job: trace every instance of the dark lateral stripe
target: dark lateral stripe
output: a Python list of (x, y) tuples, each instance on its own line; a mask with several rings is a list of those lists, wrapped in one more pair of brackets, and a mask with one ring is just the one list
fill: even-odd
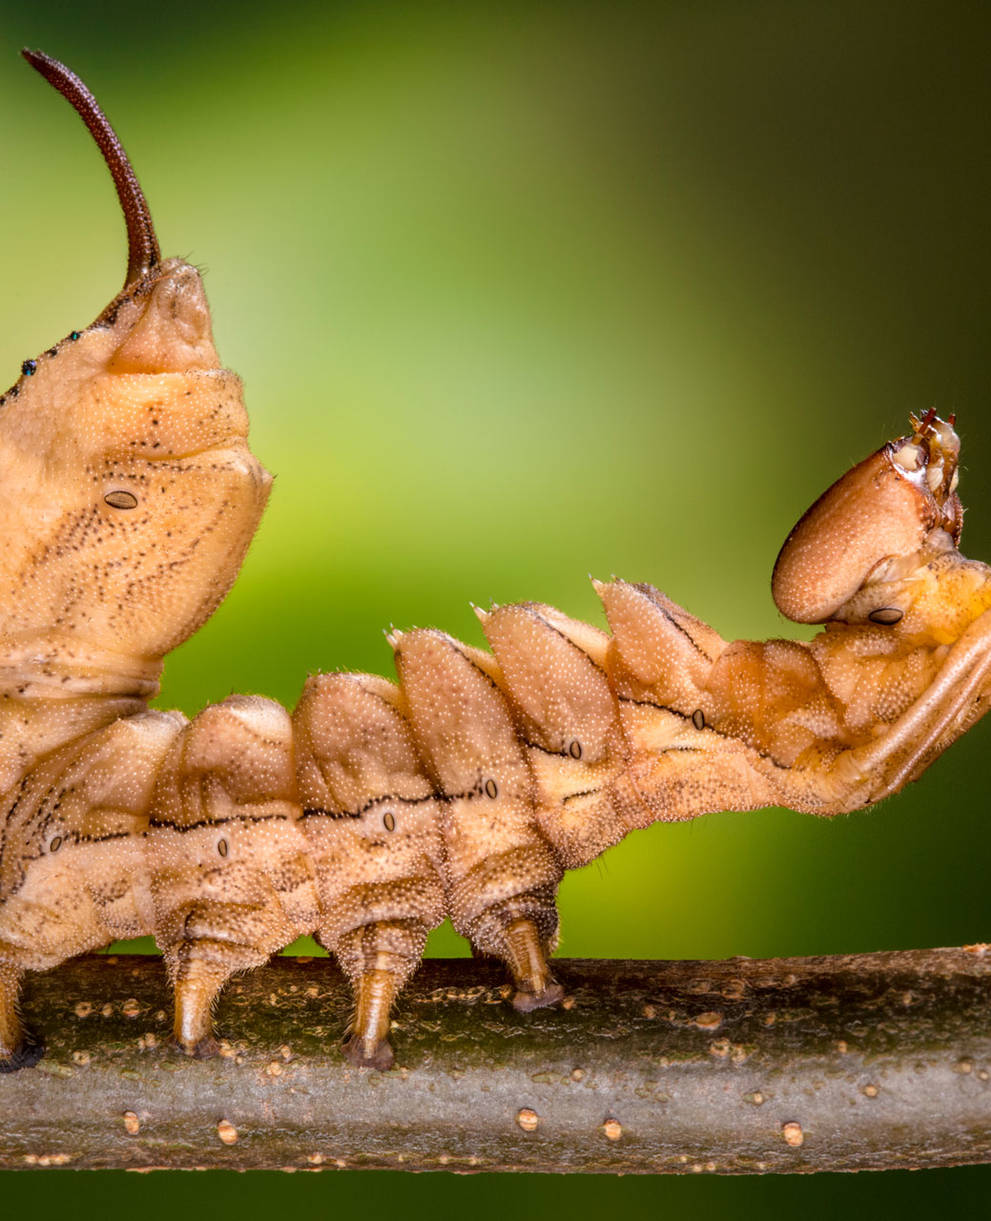
[(326, 817), (334, 820), (359, 819), (362, 815), (363, 811), (358, 811), (354, 812), (330, 810), (319, 807), (304, 807), (299, 820), (303, 820), (316, 817)]
[(431, 793), (423, 797), (411, 798), (388, 794), (371, 799), (355, 811), (339, 810), (332, 810), (321, 807), (304, 807), (300, 818), (326, 817), (334, 820), (359, 819), (368, 811), (383, 805), (392, 804), (402, 807), (416, 806), (434, 801), (452, 800), (439, 794)]
[[(780, 770), (791, 770), (791, 765), (781, 762), (768, 752), (720, 730), (707, 721), (702, 732), (712, 733), (724, 740), (736, 742)], [(654, 701), (626, 696), (617, 696), (619, 702), (636, 706), (647, 707), (673, 715), (685, 722), (692, 722), (692, 716), (673, 707), (661, 704)], [(670, 746), (664, 750), (701, 749)]]
[(554, 757), (559, 757), (567, 759), (574, 759), (566, 748), (559, 750), (554, 750), (544, 747), (537, 743), (525, 738), (520, 737), (519, 739), (526, 748), (535, 750), (540, 753)]
[(593, 788), (566, 794), (561, 800), (561, 805), (565, 805), (569, 802), (580, 798), (597, 794), (601, 792), (601, 788)]
[(213, 819), (203, 819), (194, 823), (182, 824), (165, 819), (157, 818), (149, 819), (148, 830), (144, 834), (158, 828), (167, 828), (183, 834), (206, 827), (218, 827), (231, 824), (246, 824), (273, 821), (295, 821), (285, 814), (245, 815), (234, 814), (226, 817)]
[(432, 802), (447, 804), (460, 800), (469, 800), (491, 796), (485, 792), (486, 778), (480, 777), (470, 789), (453, 793), (434, 792), (424, 796), (415, 798), (402, 797), (394, 794), (389, 794), (371, 799), (355, 811), (331, 810), (320, 807), (305, 807), (302, 811), (300, 819), (326, 817), (335, 820), (358, 819), (370, 810), (384, 805), (393, 804), (400, 808), (426, 804)]
[(71, 831), (64, 831), (62, 835), (62, 848), (68, 843), (77, 844), (88, 844), (101, 843), (130, 838), (136, 833), (132, 831), (125, 831), (111, 832), (101, 835), (88, 835)]

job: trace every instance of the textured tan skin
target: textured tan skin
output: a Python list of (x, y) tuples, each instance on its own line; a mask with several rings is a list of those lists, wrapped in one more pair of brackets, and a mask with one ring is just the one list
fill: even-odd
[(239, 379), (219, 366), (199, 273), (178, 259), (160, 263), (124, 289), (93, 325), (46, 350), (0, 400), (0, 511), (5, 527), (0, 548), (0, 810), (0, 1061), (13, 1057), (24, 1040), (13, 1016), (12, 991), (23, 968), (40, 969), (120, 936), (157, 928), (146, 857), (149, 804), (156, 774), (185, 718), (146, 710), (148, 699), (157, 694), (163, 655), (198, 628), (222, 600), (236, 576), (267, 499), (271, 478), (250, 453)]
[(827, 622), (814, 641), (727, 642), (649, 585), (597, 582), (612, 634), (533, 603), (478, 612), (493, 653), (475, 650), (433, 630), (394, 635), (399, 684), (355, 673), (312, 676), (293, 715), (260, 696), (234, 696), (194, 718), (148, 710), (165, 652), (197, 630), (231, 586), (264, 506), (271, 479), (250, 453), (238, 379), (219, 367), (199, 277), (192, 267), (170, 260), (141, 273), (86, 332), (55, 345), (0, 401), (0, 589), (0, 1070), (34, 1064), (40, 1053), (15, 1013), (21, 977), (122, 936), (155, 934), (176, 993), (175, 1038), (190, 1055), (215, 1050), (210, 1010), (225, 980), (311, 931), (335, 954), (353, 984), (357, 1009), (344, 1051), (356, 1064), (387, 1068), (391, 1003), (418, 964), (429, 931), (448, 915), (477, 951), (505, 961), (522, 1011), (562, 998), (547, 961), (557, 938), (556, 890), (564, 870), (586, 864), (638, 826), (777, 804), (826, 816), (855, 809), (898, 791), (985, 711), (991, 688), (991, 569), (960, 556), (955, 433), (932, 415), (848, 473), (818, 501), (790, 535), (774, 572), (777, 604), (798, 620)]

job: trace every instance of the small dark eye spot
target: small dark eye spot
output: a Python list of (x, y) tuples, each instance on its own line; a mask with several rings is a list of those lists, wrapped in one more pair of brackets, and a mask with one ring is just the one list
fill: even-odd
[(580, 760), (583, 752), (581, 743), (576, 740), (572, 740), (568, 747), (568, 753), (573, 759)]
[(226, 839), (222, 839), (218, 841), (217, 848), (218, 854), (223, 858), (227, 858), (229, 851), (229, 846)]
[(693, 713), (691, 719), (696, 730), (701, 731), (705, 728), (706, 723), (704, 713), (701, 709), (696, 709)]
[(69, 338), (72, 342), (78, 340), (81, 336), (81, 332), (75, 330), (70, 333)]
[(104, 496), (105, 503), (114, 508), (127, 510), (134, 509), (138, 503), (137, 497), (127, 490), (113, 490)]
[(890, 626), (898, 623), (903, 616), (903, 611), (895, 607), (882, 607), (870, 612), (868, 618), (874, 623), (881, 625)]
[(495, 799), (498, 795), (498, 787), (496, 783), (493, 779), (488, 779), (483, 786), (485, 794), (491, 799)]
[(383, 816), (383, 824), (386, 830), (390, 832), (395, 831), (396, 822), (395, 815), (390, 811), (386, 811)]
[(34, 359), (23, 361), (21, 368), (23, 376), (30, 376), (34, 374), (37, 367), (37, 363)]

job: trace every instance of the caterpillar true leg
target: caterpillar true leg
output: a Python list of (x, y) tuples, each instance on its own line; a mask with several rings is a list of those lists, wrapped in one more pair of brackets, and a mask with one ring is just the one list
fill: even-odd
[(918, 700), (874, 742), (839, 756), (824, 777), (827, 783), (834, 777), (836, 786), (845, 784), (850, 792), (845, 801), (851, 806), (870, 804), (896, 792), (917, 775), (986, 710), (988, 677), (991, 670), (991, 609), (978, 617), (949, 653), (937, 676)]

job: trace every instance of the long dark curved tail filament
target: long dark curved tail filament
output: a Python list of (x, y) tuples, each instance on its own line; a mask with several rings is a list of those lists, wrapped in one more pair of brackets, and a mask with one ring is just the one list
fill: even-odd
[(41, 52), (24, 49), (20, 54), (69, 101), (80, 116), (99, 147), (113, 178), (126, 223), (128, 240), (128, 263), (125, 287), (133, 283), (161, 261), (160, 250), (146, 199), (120, 140), (93, 95), (77, 75), (59, 61)]

